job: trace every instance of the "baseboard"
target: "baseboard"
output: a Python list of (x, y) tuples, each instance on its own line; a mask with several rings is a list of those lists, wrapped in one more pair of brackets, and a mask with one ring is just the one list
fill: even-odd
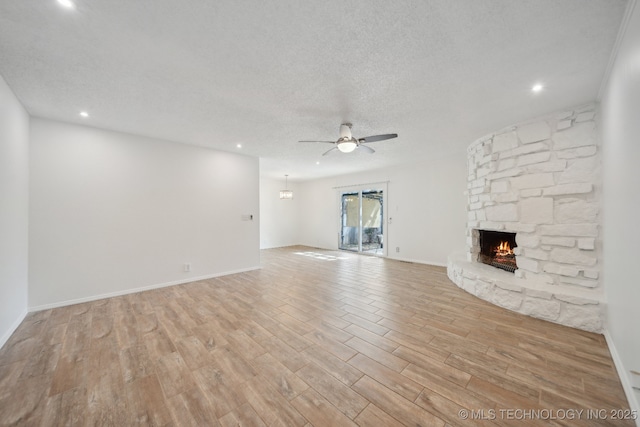
[(0, 339), (0, 349), (4, 346), (11, 336), (20, 325), (23, 321), (28, 313), (28, 310), (25, 309), (18, 317), (11, 326)]
[(605, 328), (603, 333), (619, 377), (629, 404), (631, 410), (636, 412), (639, 418), (635, 420), (636, 426), (640, 427), (640, 405), (637, 398), (637, 392), (632, 388), (630, 379), (615, 346), (615, 344), (607, 328)]
[(419, 260), (396, 257), (389, 256), (388, 254), (387, 259), (399, 261), (404, 262), (414, 263), (428, 265), (442, 267), (447, 267), (447, 265), (448, 264), (439, 262), (431, 261)]
[(47, 304), (27, 308), (29, 312), (33, 312), (72, 305), (99, 300), (114, 297), (135, 293), (177, 285), (224, 276), (257, 270), (261, 268), (260, 266), (255, 266), (247, 268), (223, 272), (204, 276), (192, 277), (185, 279), (157, 284), (153, 285), (129, 289), (86, 297)]

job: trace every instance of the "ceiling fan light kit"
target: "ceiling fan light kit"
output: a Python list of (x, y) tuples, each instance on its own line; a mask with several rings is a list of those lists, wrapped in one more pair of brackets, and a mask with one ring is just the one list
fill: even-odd
[(372, 154), (376, 151), (369, 146), (363, 145), (372, 142), (381, 141), (398, 137), (398, 134), (387, 134), (370, 136), (357, 139), (352, 136), (351, 131), (352, 123), (343, 123), (340, 127), (340, 138), (336, 141), (318, 141), (304, 140), (298, 142), (307, 143), (327, 143), (334, 144), (334, 147), (322, 154), (324, 156), (337, 149), (338, 150), (343, 153), (349, 153), (354, 151), (357, 149), (362, 149)]
[(349, 153), (355, 150), (358, 146), (357, 142), (353, 140), (350, 139), (348, 140), (345, 139), (337, 142), (337, 146), (338, 150), (344, 153)]

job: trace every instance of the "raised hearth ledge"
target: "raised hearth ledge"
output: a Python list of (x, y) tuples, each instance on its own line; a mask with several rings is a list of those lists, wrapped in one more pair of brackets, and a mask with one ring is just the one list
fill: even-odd
[(449, 279), (462, 289), (469, 293), (498, 306), (523, 314), (560, 324), (592, 332), (601, 333), (603, 329), (602, 320), (604, 303), (600, 300), (596, 300), (593, 292), (586, 292), (579, 289), (569, 289), (565, 287), (561, 291), (557, 286), (518, 278), (513, 273), (509, 273), (481, 263), (467, 261), (465, 252), (451, 254), (448, 258), (448, 265), (447, 272)]

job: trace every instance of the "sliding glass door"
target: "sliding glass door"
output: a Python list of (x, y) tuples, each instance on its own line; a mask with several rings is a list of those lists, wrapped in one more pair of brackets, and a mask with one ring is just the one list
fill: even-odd
[(385, 256), (384, 245), (384, 189), (367, 189), (355, 191), (341, 191), (341, 200), (340, 249)]

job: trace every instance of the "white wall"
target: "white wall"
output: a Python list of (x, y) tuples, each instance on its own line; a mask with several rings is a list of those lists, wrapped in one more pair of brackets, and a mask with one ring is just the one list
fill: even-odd
[[(607, 326), (614, 348), (623, 366), (621, 376), (633, 381), (640, 388), (640, 376), (630, 374), (630, 370), (640, 371), (640, 286), (638, 282), (638, 265), (640, 237), (640, 191), (638, 187), (640, 179), (640, 8), (636, 6), (630, 18), (601, 102), (604, 164), (604, 226), (604, 283), (608, 306)], [(640, 410), (640, 392), (635, 391), (635, 409)]]
[[(41, 119), (31, 118), (30, 170), (29, 307), (35, 309), (132, 291), (141, 288), (181, 282), (259, 267), (259, 237), (258, 206), (259, 192), (258, 159), (180, 144)], [(254, 221), (241, 221), (242, 214), (254, 214)], [(183, 272), (183, 263), (191, 263), (191, 272)]]
[(299, 184), (298, 198), (301, 202), (300, 215), (300, 244), (329, 249), (338, 249), (339, 201), (335, 187), (389, 181), (385, 207), (391, 220), (385, 235), (389, 258), (446, 266), (448, 254), (465, 246), (466, 220), (466, 180), (467, 172), (465, 152), (458, 152), (434, 160), (392, 168), (307, 182)]
[[(296, 245), (298, 243), (298, 208), (299, 204), (297, 187), (296, 183), (291, 182), (285, 183), (285, 179), (280, 180), (262, 177), (260, 180), (260, 248), (263, 249)], [(279, 191), (285, 189), (285, 184), (288, 189), (293, 191), (294, 198), (289, 200), (281, 200), (279, 197)]]
[(28, 190), (29, 167), (28, 163), (29, 151), (29, 116), (1, 76), (0, 79), (0, 348), (27, 314), (28, 276)]

